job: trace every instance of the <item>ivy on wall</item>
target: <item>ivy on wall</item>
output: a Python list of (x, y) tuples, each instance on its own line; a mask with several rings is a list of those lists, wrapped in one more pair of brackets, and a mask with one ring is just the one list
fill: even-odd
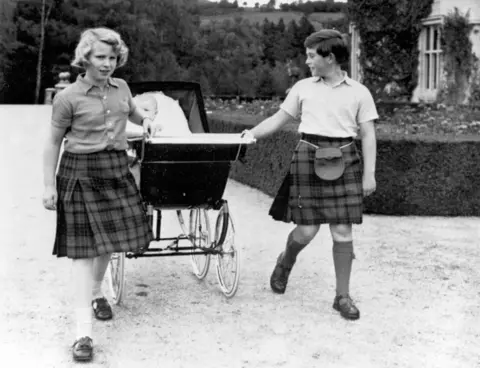
[(462, 14), (457, 7), (444, 18), (441, 35), (441, 40), (444, 59), (444, 79), (442, 89), (439, 98), (441, 101), (449, 104), (461, 104), (467, 102), (469, 95), (471, 95), (470, 87), (475, 87), (469, 82), (473, 82), (470, 77), (475, 77), (473, 74), (476, 68), (477, 61), (472, 48), (472, 43), (469, 36), (473, 26), (469, 23), (469, 12)]
[(432, 9), (433, 0), (350, 0), (348, 11), (350, 20), (356, 25), (360, 38), (360, 57), (359, 61), (362, 69), (363, 82), (377, 98), (381, 98), (385, 93), (385, 86), (395, 84), (399, 95), (409, 100), (418, 82), (418, 75), (417, 71), (419, 55), (418, 42), (422, 27), (422, 19), (428, 17)]

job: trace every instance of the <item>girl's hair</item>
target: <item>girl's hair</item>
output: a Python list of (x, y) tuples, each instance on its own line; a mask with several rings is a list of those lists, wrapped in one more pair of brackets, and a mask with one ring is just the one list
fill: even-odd
[(117, 67), (123, 66), (126, 62), (128, 58), (128, 48), (117, 32), (107, 28), (91, 28), (82, 32), (80, 39), (75, 51), (75, 57), (71, 65), (77, 67), (84, 68), (90, 64), (88, 60), (92, 51), (93, 45), (96, 41), (101, 41), (113, 47), (113, 51), (117, 54)]
[(348, 43), (344, 36), (339, 32), (335, 30), (325, 29), (316, 32), (307, 37), (304, 43), (305, 48), (316, 48), (316, 51), (320, 56), (325, 57), (329, 55), (329, 54), (333, 54), (338, 64), (342, 64), (348, 61), (349, 57), (349, 52)]

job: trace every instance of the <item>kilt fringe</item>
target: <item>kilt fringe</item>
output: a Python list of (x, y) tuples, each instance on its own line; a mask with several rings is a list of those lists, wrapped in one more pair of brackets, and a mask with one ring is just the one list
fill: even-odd
[(351, 140), (342, 138), (315, 137), (309, 136), (308, 142), (300, 141), (294, 151), (290, 168), (270, 208), (269, 214), (277, 221), (292, 222), (298, 225), (317, 225), (325, 223), (332, 224), (362, 224), (363, 206), (363, 196), (361, 160), (354, 143), (342, 149), (345, 166), (345, 171), (339, 179), (328, 181), (322, 180), (315, 174), (314, 163), (316, 149), (310, 143), (320, 147), (338, 147), (343, 146)]

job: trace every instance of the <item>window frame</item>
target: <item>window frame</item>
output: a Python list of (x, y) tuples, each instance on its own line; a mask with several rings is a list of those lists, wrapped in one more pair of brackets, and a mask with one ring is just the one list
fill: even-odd
[[(443, 20), (443, 17), (437, 17), (423, 22), (423, 27), (420, 38), (420, 67), (419, 84), (422, 91), (436, 94), (440, 88), (443, 71), (443, 51), (441, 47), (441, 28)], [(435, 39), (435, 30), (437, 34)]]

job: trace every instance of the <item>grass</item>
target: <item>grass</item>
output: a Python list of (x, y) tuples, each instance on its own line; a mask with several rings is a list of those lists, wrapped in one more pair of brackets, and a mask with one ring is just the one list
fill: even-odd
[[(298, 12), (285, 12), (281, 11), (271, 12), (246, 11), (228, 14), (209, 16), (201, 16), (201, 25), (206, 25), (213, 21), (220, 23), (229, 18), (232, 22), (237, 16), (247, 20), (252, 24), (258, 23), (262, 24), (265, 18), (272, 22), (277, 23), (283, 18), (284, 23), (287, 24), (294, 19), (298, 24), (304, 13)], [(320, 29), (322, 27), (322, 23), (327, 22), (335, 21), (344, 17), (344, 13), (325, 13), (317, 12), (308, 16), (308, 20), (316, 29)]]

